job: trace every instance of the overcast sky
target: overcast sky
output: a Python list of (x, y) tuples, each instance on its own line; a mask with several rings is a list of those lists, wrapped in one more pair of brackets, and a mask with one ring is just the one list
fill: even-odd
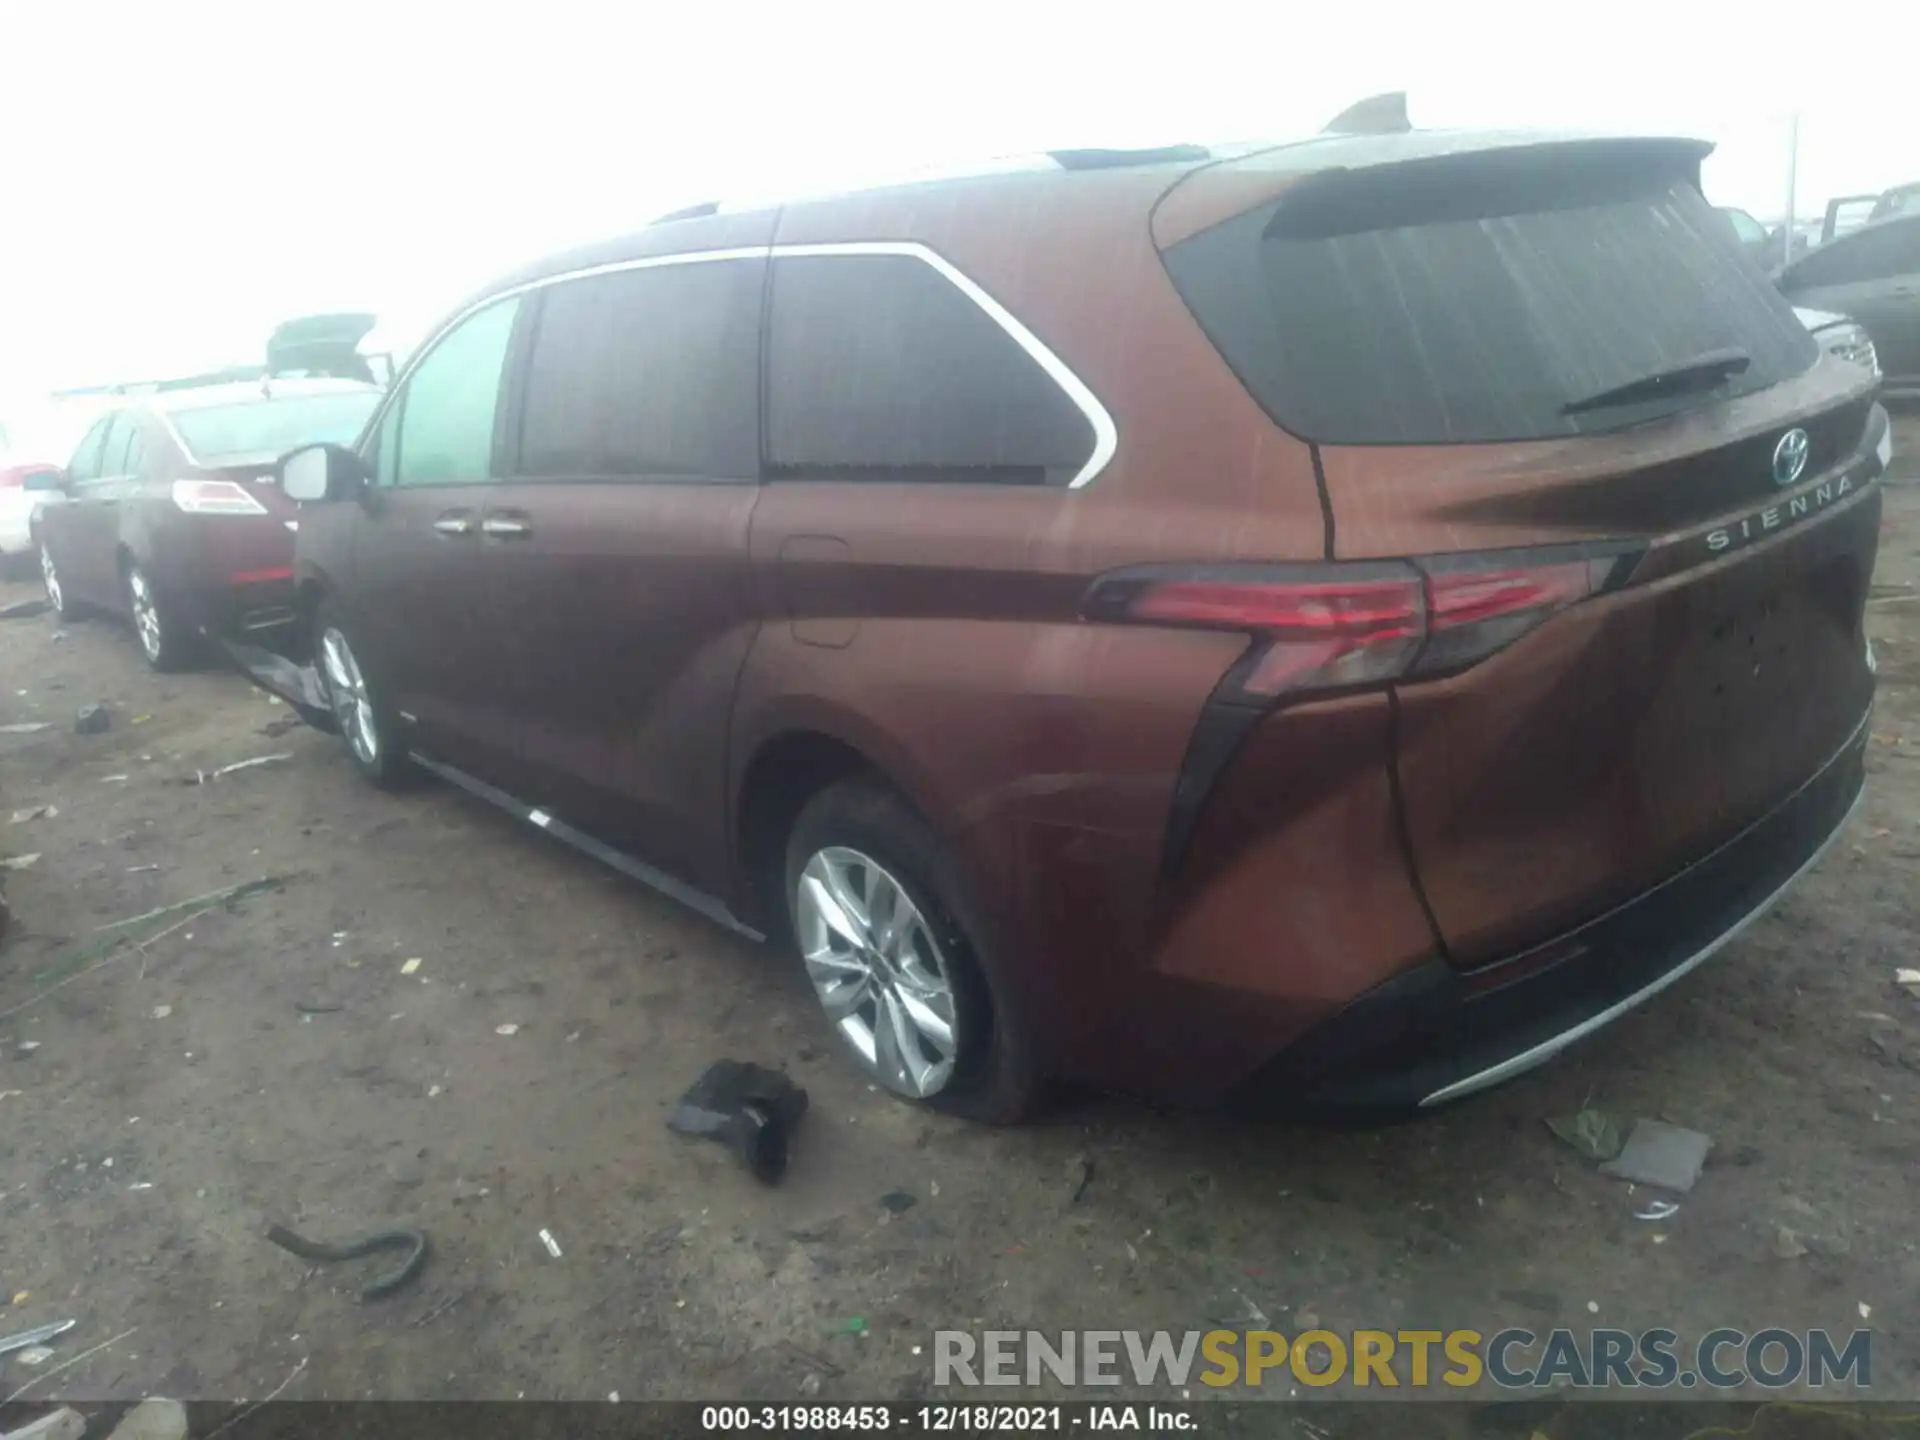
[(1790, 7), (1623, 0), (1577, 5), (1472, 3), (1312, 7), (1271, 3), (838, 3), (696, 6), (557, 0), (483, 7), (438, 0), (227, 5), (188, 0), (106, 6), (73, 0), (0, 0), (0, 63), (7, 111), (0, 132), (0, 403), (23, 392), (258, 357), (277, 320), (329, 308), (374, 309), (405, 336), (491, 274), (552, 247), (638, 225), (663, 210), (709, 197), (814, 190), (931, 164), (1052, 147), (1289, 135), (1314, 129), (1362, 94), (1406, 88), (1414, 123), (1564, 126), (1699, 134), (1720, 143), (1705, 175), (1710, 198), (1776, 217), (1785, 203), (1787, 113), (1801, 112), (1800, 214), (1818, 214), (1828, 197), (1920, 178), (1920, 123), (1912, 119), (1920, 11), (1914, 0), (1833, 0)]

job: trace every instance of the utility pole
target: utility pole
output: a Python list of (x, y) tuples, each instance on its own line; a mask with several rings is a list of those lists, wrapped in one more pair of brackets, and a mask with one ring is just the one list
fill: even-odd
[(1788, 150), (1786, 209), (1785, 221), (1782, 228), (1783, 242), (1782, 264), (1790, 263), (1794, 257), (1794, 245), (1796, 213), (1797, 162), (1800, 116), (1796, 110), (1788, 118)]

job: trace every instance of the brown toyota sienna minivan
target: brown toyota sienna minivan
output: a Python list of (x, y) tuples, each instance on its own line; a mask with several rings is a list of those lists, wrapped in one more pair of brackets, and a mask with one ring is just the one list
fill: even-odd
[(1867, 370), (1827, 358), (1718, 226), (1697, 185), (1705, 143), (1421, 132), (1209, 150), (1058, 152), (982, 174), (736, 213), (704, 207), (510, 275), (454, 314), (415, 355), (356, 448), (314, 447), (285, 458), (284, 488), (302, 501), (296, 577), (312, 651), (269, 666), (378, 784), (430, 770), (736, 926), (796, 946), (830, 1024), (859, 1064), (897, 1093), (980, 1118), (1010, 1119), (1054, 1076), (1190, 1102), (1238, 1100), (1353, 1117), (1396, 1116), (1473, 1092), (1547, 1059), (1712, 956), (1816, 860), (1859, 800), (1874, 677), (1863, 625), (1889, 434)]

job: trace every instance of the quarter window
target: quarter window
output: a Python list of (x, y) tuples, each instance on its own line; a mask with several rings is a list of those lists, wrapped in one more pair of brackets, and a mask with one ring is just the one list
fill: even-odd
[(103, 418), (94, 425), (83, 438), (68, 466), (68, 477), (76, 483), (97, 479), (101, 474), (102, 458), (106, 436), (112, 422), (110, 418)]
[(528, 477), (646, 477), (660, 479), (752, 479), (758, 475), (758, 348), (765, 261), (742, 259), (659, 264), (556, 283), (542, 292), (523, 392), (518, 474)]
[(1095, 442), (1091, 422), (1033, 356), (997, 321), (942, 273), (914, 255), (790, 256), (775, 261), (769, 334), (768, 456), (776, 475), (789, 477), (1042, 484), (1066, 482), (1085, 465)]
[(398, 486), (481, 483), (491, 478), (496, 416), (507, 355), (520, 302), (516, 297), (495, 302), (464, 319), (434, 346), (406, 382), (405, 392), (395, 401), (401, 412), (396, 434), (390, 437), (382, 425), (380, 468)]

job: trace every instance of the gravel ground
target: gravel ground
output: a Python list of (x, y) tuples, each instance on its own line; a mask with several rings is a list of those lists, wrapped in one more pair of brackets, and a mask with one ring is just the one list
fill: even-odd
[[(833, 1051), (795, 964), (744, 943), (444, 786), (394, 798), (357, 783), (341, 750), (227, 674), (148, 675), (118, 625), (0, 622), (0, 724), (49, 719), (46, 732), (0, 736), (0, 854), (41, 856), (6, 880), (14, 921), (0, 960), (0, 1332), (73, 1316), (54, 1363), (114, 1340), (40, 1389), (87, 1397), (356, 1397), (907, 1397), (928, 1392), (934, 1328), (1210, 1328), (1265, 1313), (1278, 1328), (1577, 1326), (1855, 1326), (1870, 1305), (1878, 1395), (1919, 1396), (1920, 1272), (1911, 1202), (1920, 1141), (1920, 1001), (1893, 983), (1920, 934), (1920, 483), (1892, 484), (1870, 627), (1882, 661), (1869, 799), (1840, 845), (1775, 912), (1711, 964), (1545, 1070), (1416, 1125), (1345, 1135), (1157, 1113), (1124, 1100), (1068, 1096), (1035, 1126), (1000, 1132), (933, 1117), (872, 1092)], [(720, 1054), (787, 1065), (813, 1095), (787, 1184), (756, 1187), (717, 1148), (678, 1141), (661, 1124), (678, 1091)], [(1631, 1218), (1641, 1201), (1552, 1139), (1541, 1119), (1589, 1102), (1624, 1116), (1661, 1116), (1715, 1136), (1710, 1168), (1677, 1216), (1656, 1225)], [(354, 1273), (310, 1270), (260, 1237), (269, 1219), (325, 1237), (406, 1221), (430, 1230), (435, 1250), (417, 1286), (363, 1307)], [(205, 914), (46, 993), (42, 977), (102, 924), (259, 877), (275, 887)], [(195, 771), (276, 752), (289, 759), (198, 786)], [(110, 732), (73, 734), (75, 706), (109, 703)], [(35, 1376), (13, 1356), (0, 1362), (0, 1396)], [(1920, 454), (1920, 421), (1907, 419), (1901, 449)], [(9, 825), (9, 813), (45, 804), (59, 812)]]

